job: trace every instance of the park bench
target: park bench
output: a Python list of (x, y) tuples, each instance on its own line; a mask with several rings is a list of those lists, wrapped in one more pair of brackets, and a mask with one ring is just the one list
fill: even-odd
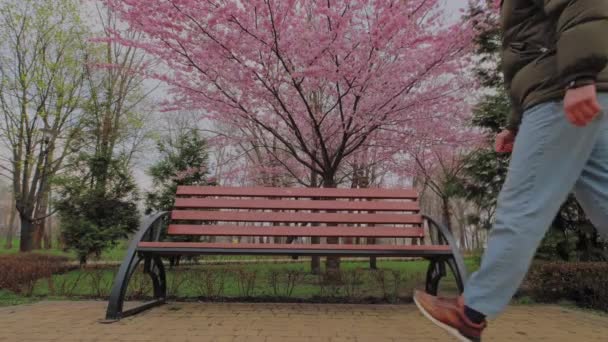
[[(416, 257), (428, 259), (429, 263), (426, 279), (426, 292), (437, 294), (440, 279), (445, 276), (448, 267), (452, 272), (461, 293), (466, 277), (464, 262), (451, 234), (444, 226), (420, 212), (417, 192), (412, 189), (380, 189), (276, 188), (266, 187), (248, 188), (193, 186), (179, 186), (173, 211), (154, 214), (143, 224), (132, 240), (125, 258), (116, 276), (107, 307), (106, 321), (114, 321), (164, 303), (166, 298), (166, 280), (162, 257), (188, 255), (266, 255), (301, 256), (384, 257)], [(131, 276), (142, 261), (144, 272), (151, 277), (154, 300), (128, 310), (123, 310), (124, 299)], [(192, 236), (196, 242), (179, 242), (163, 241), (165, 236)], [(311, 237), (339, 239), (337, 244), (314, 244), (309, 241)], [(212, 237), (229, 241), (203, 242), (197, 237)], [(266, 239), (265, 243), (253, 243), (257, 239)], [(366, 239), (374, 239), (376, 244), (368, 244)], [(237, 242), (238, 237), (245, 241)]]

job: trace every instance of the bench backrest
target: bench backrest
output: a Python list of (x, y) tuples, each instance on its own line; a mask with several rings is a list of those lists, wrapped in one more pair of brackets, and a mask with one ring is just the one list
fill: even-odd
[(274, 237), (351, 237), (384, 238), (419, 238), (424, 237), (417, 192), (412, 189), (371, 189), (284, 188), (259, 187), (251, 188), (192, 186), (179, 186), (175, 206), (171, 214), (172, 221), (168, 229), (169, 235)]

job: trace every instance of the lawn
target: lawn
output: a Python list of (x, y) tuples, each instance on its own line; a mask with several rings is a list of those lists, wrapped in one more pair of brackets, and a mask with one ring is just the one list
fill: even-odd
[[(19, 252), (19, 239), (17, 238), (13, 239), (12, 249), (6, 249), (5, 246), (6, 239), (0, 237), (0, 254), (13, 254)], [(69, 252), (65, 252), (57, 248), (50, 249), (43, 249), (34, 251), (34, 252), (60, 256), (66, 256), (71, 258), (75, 258), (75, 254)]]
[[(127, 247), (128, 241), (124, 240), (119, 242), (116, 246), (105, 251), (104, 251), (99, 259), (90, 259), (93, 261), (121, 261), (124, 257)], [(77, 260), (76, 253), (73, 251), (64, 251), (61, 249), (57, 248), (55, 243), (53, 249), (42, 249), (32, 251), (35, 253), (40, 253), (52, 255), (63, 256), (69, 257), (71, 259)], [(5, 249), (5, 239), (0, 237), (0, 254), (13, 254), (19, 252), (19, 239), (15, 238), (13, 241), (13, 247), (10, 249)]]
[[(119, 262), (123, 260), (130, 241), (126, 240), (122, 240), (115, 246), (102, 252), (100, 258), (90, 258), (89, 261), (93, 262)], [(257, 260), (280, 259), (291, 259), (291, 257), (285, 256), (259, 256), (237, 255), (208, 255), (210, 256), (205, 256), (204, 261), (211, 262), (216, 262), (236, 260)], [(65, 251), (56, 247), (56, 243), (52, 249), (42, 249), (34, 250), (33, 253), (38, 253), (61, 256), (64, 256), (74, 260), (74, 261), (78, 260), (75, 252), (70, 250)], [(13, 248), (9, 249), (4, 248), (5, 239), (0, 238), (0, 255), (5, 254), (13, 254), (19, 252), (19, 239), (13, 239)]]
[(0, 307), (5, 306), (18, 305), (31, 303), (36, 302), (38, 298), (22, 296), (11, 292), (6, 290), (0, 289)]
[[(102, 252), (101, 258), (96, 258), (92, 257), (89, 261), (96, 262), (119, 262), (123, 260), (129, 244), (129, 240), (122, 240), (115, 246)], [(212, 255), (210, 256), (205, 256), (204, 260), (209, 261), (241, 260), (257, 260), (280, 259), (290, 259), (290, 257), (262, 256), (244, 256), (238, 255), (230, 256)], [(76, 261), (78, 259), (75, 252), (70, 250), (64, 251), (56, 247), (56, 243), (52, 249), (46, 249), (34, 250), (33, 252), (67, 257)], [(13, 254), (19, 252), (19, 239), (15, 238), (13, 241), (13, 247), (10, 249), (4, 249), (5, 242), (5, 238), (0, 238), (0, 255), (5, 254)]]

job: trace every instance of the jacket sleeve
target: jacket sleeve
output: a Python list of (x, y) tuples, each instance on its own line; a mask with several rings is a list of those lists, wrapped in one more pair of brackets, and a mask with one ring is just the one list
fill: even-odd
[(608, 1), (604, 0), (532, 0), (541, 7), (548, 16), (555, 19), (557, 24), (556, 28), (558, 71), (564, 86), (575, 80), (582, 79), (596, 79), (597, 75), (608, 65)]
[(509, 98), (511, 106), (511, 109), (507, 118), (506, 119), (506, 124), (505, 128), (510, 130), (514, 132), (517, 132), (521, 123), (523, 115), (523, 110), (517, 101), (511, 97)]
[(508, 129), (513, 132), (517, 132), (521, 123), (523, 113), (521, 112), (523, 111), (516, 109), (518, 108), (513, 108), (510, 113), (508, 118), (507, 119), (507, 123), (505, 127), (507, 129)]

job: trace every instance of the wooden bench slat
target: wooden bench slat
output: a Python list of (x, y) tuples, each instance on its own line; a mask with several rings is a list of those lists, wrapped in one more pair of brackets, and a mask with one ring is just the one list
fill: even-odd
[(193, 242), (140, 242), (138, 245), (138, 250), (143, 251), (153, 251), (171, 253), (171, 250), (186, 251), (190, 249), (197, 252), (207, 252), (211, 253), (215, 250), (223, 252), (240, 251), (248, 250), (254, 252), (259, 251), (261, 255), (265, 251), (279, 250), (287, 252), (284, 254), (298, 254), (298, 251), (316, 250), (319, 251), (334, 251), (348, 253), (348, 251), (372, 251), (380, 253), (389, 252), (395, 252), (408, 253), (417, 255), (432, 254), (451, 254), (451, 250), (449, 246), (445, 245), (364, 245), (342, 244), (266, 244), (244, 243), (215, 243)]
[(194, 198), (176, 198), (175, 205), (176, 208), (198, 208), (221, 209), (255, 209), (259, 210), (263, 209), (276, 210), (326, 210), (349, 211), (401, 211), (416, 212), (420, 211), (419, 203), (412, 201), (401, 201), (397, 202), (379, 201), (350, 201), (328, 200), (276, 200), (246, 199), (242, 200), (236, 199), (220, 199)]
[(281, 226), (246, 226), (224, 225), (183, 225), (176, 224), (168, 226), (168, 235), (175, 235), (219, 236), (266, 236), (289, 237), (362, 237), (389, 238), (417, 238), (424, 237), (424, 228), (407, 228), (385, 227), (378, 226), (374, 227), (347, 227), (343, 226), (329, 227), (303, 227)]
[(282, 197), (305, 198), (355, 198), (378, 199), (418, 199), (417, 191), (413, 189), (390, 189), (368, 188), (363, 189), (337, 188), (282, 188), (260, 187), (225, 187), (203, 186), (178, 186), (177, 193), (178, 196), (219, 196), (242, 197)]
[(306, 222), (311, 223), (344, 224), (422, 224), (422, 216), (411, 214), (377, 214), (343, 213), (306, 213), (298, 212), (294, 213), (278, 212), (239, 212), (192, 210), (174, 210), (172, 213), (172, 220), (179, 220), (216, 221), (233, 222), (263, 222), (292, 223)]

